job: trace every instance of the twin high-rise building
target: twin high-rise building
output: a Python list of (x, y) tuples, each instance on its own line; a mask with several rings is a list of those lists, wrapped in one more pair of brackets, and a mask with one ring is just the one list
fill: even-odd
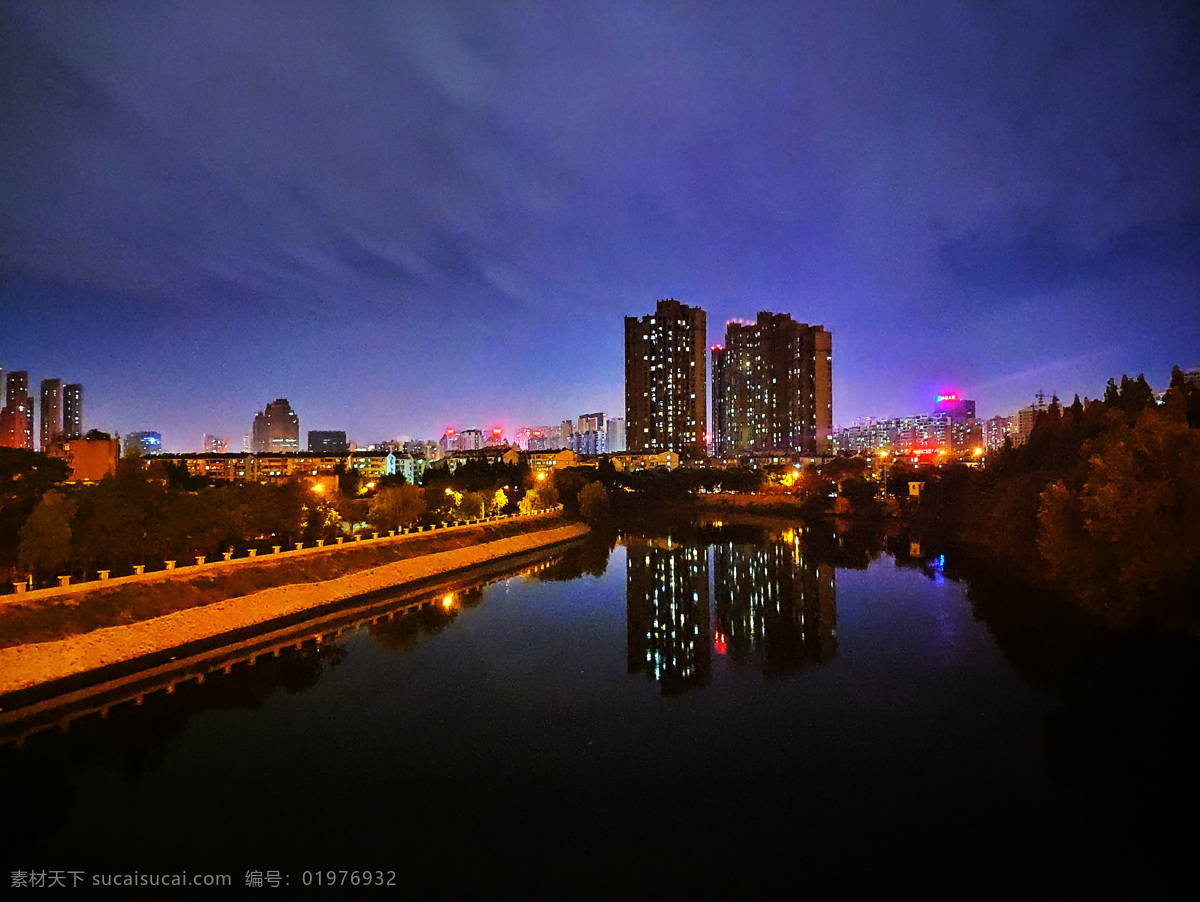
[[(724, 346), (712, 347), (713, 448), (716, 454), (795, 453), (811, 455), (828, 454), (832, 423), (832, 335), (821, 326), (795, 322), (789, 314), (761, 312), (754, 323), (729, 322)], [(685, 457), (702, 457), (706, 452), (707, 429), (706, 318), (703, 310), (671, 300), (660, 300), (652, 317), (625, 317), (626, 443), (630, 451), (674, 451)]]
[(702, 457), (706, 455), (707, 419), (706, 314), (702, 309), (683, 304), (671, 298), (657, 301), (655, 314), (641, 318), (625, 317), (625, 380), (626, 444), (628, 451), (641, 452), (674, 451), (682, 457)]
[(763, 311), (752, 324), (734, 321), (727, 324), (725, 346), (713, 346), (713, 386), (714, 452), (720, 455), (743, 453), (797, 453), (812, 455), (828, 453), (832, 424), (832, 335), (821, 327), (794, 321), (790, 315)]

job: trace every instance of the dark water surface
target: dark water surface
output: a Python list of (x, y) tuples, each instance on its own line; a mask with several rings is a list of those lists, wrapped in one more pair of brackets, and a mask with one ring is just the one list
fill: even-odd
[(872, 550), (856, 570), (824, 562), (800, 527), (713, 527), (583, 547), (546, 566), (455, 595), (447, 605), (359, 629), (146, 700), (0, 750), (7, 812), (3, 857), (6, 870), (229, 872), (240, 887), (248, 871), (277, 871), (293, 890), (308, 870), (395, 871), (400, 887), (453, 891), (469, 883), (512, 888), (555, 881), (572, 891), (611, 886), (729, 887), (768, 896), (859, 885), (955, 892), (1161, 888), (1195, 850), (1196, 763), (1194, 654), (1155, 646), (1113, 651), (1111, 640), (1013, 616), (983, 620), (996, 598), (972, 599), (965, 583), (944, 578), (941, 561), (906, 568)]

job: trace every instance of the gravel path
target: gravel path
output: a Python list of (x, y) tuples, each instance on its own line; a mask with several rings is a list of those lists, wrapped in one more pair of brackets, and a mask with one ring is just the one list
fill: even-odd
[(587, 527), (575, 524), (383, 565), (319, 583), (280, 586), (244, 596), (127, 625), (106, 628), (60, 640), (0, 649), (0, 694), (203, 639), (376, 590), (402, 586), (410, 582), (540, 548), (586, 535)]

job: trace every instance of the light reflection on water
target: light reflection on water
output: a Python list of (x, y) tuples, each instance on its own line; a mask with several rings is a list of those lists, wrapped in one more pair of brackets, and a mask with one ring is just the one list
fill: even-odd
[[(885, 555), (859, 569), (839, 568), (808, 545), (802, 528), (779, 530), (710, 529), (702, 534), (626, 536), (613, 549), (599, 542), (485, 586), (460, 588), (412, 616), (378, 620), (321, 647), (298, 649), (111, 714), (3, 751), (8, 796), (33, 814), (9, 826), (4, 863), (14, 867), (187, 861), (194, 867), (397, 867), (425, 872), (433, 861), (463, 879), (483, 860), (493, 873), (550, 860), (578, 877), (601, 856), (611, 875), (664, 866), (700, 874), (715, 853), (841, 876), (856, 862), (972, 870), (1015, 857), (1048, 869), (1066, 856), (1077, 869), (1107, 861), (1117, 846), (1111, 830), (1046, 771), (1043, 730), (1056, 699), (1020, 680), (973, 611), (962, 584), (943, 578), (944, 558), (935, 568), (899, 568)], [(453, 836), (452, 848), (434, 851), (414, 839)]]

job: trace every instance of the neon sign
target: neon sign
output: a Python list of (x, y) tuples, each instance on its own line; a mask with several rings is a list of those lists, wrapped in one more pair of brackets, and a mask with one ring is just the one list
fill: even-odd
[(936, 397), (937, 403), (941, 403), (947, 401), (957, 401), (958, 397), (957, 394), (947, 394), (945, 395), (937, 395)]

